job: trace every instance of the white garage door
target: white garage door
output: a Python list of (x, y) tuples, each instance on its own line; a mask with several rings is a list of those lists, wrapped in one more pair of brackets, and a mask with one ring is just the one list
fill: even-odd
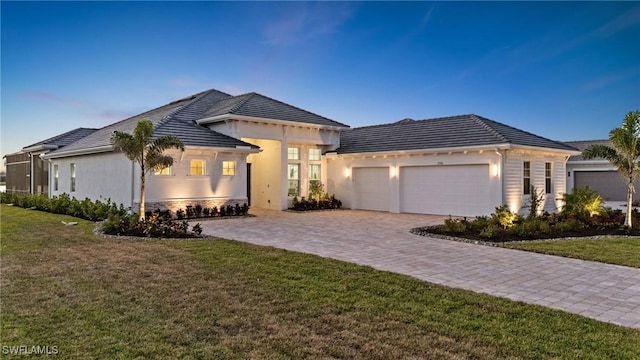
[(389, 211), (389, 168), (385, 167), (374, 167), (370, 168), (353, 168), (354, 195), (354, 208), (357, 209), (384, 211)]
[(458, 166), (432, 166), (402, 167), (400, 174), (400, 196), (401, 212), (449, 215), (469, 216), (488, 215), (494, 210), (495, 206), (490, 200), (490, 174), (488, 165), (462, 165)]

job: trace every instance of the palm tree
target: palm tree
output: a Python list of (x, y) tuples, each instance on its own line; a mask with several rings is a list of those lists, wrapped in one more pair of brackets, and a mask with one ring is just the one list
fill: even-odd
[(175, 148), (184, 151), (184, 144), (177, 136), (171, 135), (164, 135), (153, 139), (154, 127), (150, 120), (145, 119), (138, 122), (132, 134), (119, 131), (115, 131), (110, 139), (115, 148), (123, 152), (130, 160), (135, 161), (139, 164), (141, 172), (140, 177), (141, 182), (140, 187), (140, 200), (139, 213), (140, 219), (144, 219), (145, 215), (145, 174), (152, 170), (158, 170), (172, 165), (174, 160), (170, 155), (163, 154), (164, 151), (171, 148)]
[(640, 172), (640, 110), (631, 111), (625, 116), (622, 126), (611, 130), (609, 137), (612, 147), (599, 144), (588, 147), (583, 153), (584, 159), (602, 158), (611, 162), (618, 170), (627, 182), (627, 213), (625, 221), (625, 226), (632, 228), (632, 211), (633, 193), (635, 192), (634, 183)]

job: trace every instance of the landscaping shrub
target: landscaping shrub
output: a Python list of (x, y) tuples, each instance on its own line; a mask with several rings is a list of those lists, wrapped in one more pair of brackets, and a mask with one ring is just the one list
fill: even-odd
[(603, 201), (602, 197), (593, 190), (588, 187), (574, 187), (571, 193), (564, 193), (562, 199), (565, 204), (562, 213), (569, 216), (573, 215), (584, 221), (590, 217), (601, 213), (603, 209), (602, 206)]
[(342, 208), (342, 203), (340, 200), (336, 199), (334, 195), (328, 196), (325, 193), (320, 200), (313, 199), (305, 199), (305, 197), (298, 198), (294, 196), (292, 206), (288, 209), (298, 211), (321, 210), (338, 209)]
[(137, 214), (127, 215), (111, 215), (108, 219), (103, 222), (102, 229), (105, 234), (125, 236), (177, 238), (196, 237), (202, 233), (202, 228), (200, 224), (197, 224), (192, 227), (192, 231), (189, 231), (189, 225), (187, 221), (176, 221), (154, 212), (150, 217), (140, 220)]
[(69, 196), (65, 193), (58, 196), (54, 196), (50, 198), (45, 195), (27, 194), (0, 193), (0, 202), (9, 204), (10, 203), (23, 208), (32, 208), (38, 210), (68, 215), (93, 221), (100, 221), (106, 219), (111, 214), (119, 214), (124, 215), (127, 211), (122, 204), (118, 206), (109, 199), (105, 203), (98, 200), (92, 202), (88, 197), (81, 201)]
[(442, 225), (441, 230), (446, 233), (452, 233), (457, 234), (465, 232), (467, 229), (466, 220), (458, 219), (454, 219), (450, 217), (444, 221), (444, 225)]
[(508, 229), (512, 227), (519, 216), (511, 211), (507, 205), (501, 205), (503, 206), (496, 207), (495, 211), (491, 217), (494, 222), (500, 225), (505, 229)]

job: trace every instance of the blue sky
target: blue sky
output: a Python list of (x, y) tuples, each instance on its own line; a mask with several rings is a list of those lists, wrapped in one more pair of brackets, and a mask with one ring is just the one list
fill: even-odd
[(396, 121), (407, 117), (418, 119), (473, 113), (553, 139), (568, 140), (606, 138), (611, 129), (620, 125), (625, 114), (640, 107), (640, 2), (320, 2), (1, 2), (1, 152), (3, 156), (30, 144), (78, 127), (100, 127), (205, 89), (215, 88), (235, 95), (254, 91), (355, 127)]

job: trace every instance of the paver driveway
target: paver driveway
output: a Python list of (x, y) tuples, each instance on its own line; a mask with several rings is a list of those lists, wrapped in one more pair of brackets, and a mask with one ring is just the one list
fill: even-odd
[(427, 281), (489, 294), (563, 310), (604, 321), (640, 329), (640, 269), (558, 257), (502, 248), (497, 248), (424, 237), (409, 233), (410, 228), (441, 223), (445, 217), (439, 216), (408, 214), (393, 214), (378, 212), (350, 210), (305, 213), (298, 213), (252, 209), (256, 217), (202, 222), (204, 234), (327, 257), (412, 276)]

